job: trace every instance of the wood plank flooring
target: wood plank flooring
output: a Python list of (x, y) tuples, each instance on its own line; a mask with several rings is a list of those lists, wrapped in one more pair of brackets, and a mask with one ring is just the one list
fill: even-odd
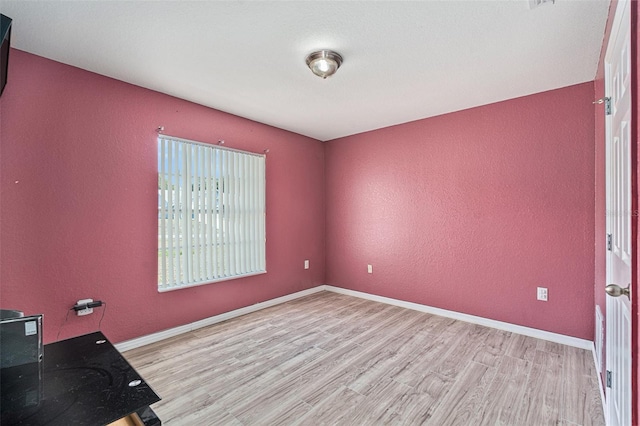
[(322, 292), (127, 352), (125, 356), (163, 399), (152, 407), (165, 425), (414, 425), (605, 425), (591, 352), (499, 330), (329, 292)]

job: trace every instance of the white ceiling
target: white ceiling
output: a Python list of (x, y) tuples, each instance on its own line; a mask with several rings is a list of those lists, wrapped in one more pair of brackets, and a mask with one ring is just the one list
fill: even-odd
[[(528, 0), (458, 1), (294, 1), (271, 2), (245, 1), (0, 1), (0, 12), (13, 18), (12, 47), (324, 141), (361, 132), (593, 80), (597, 66), (609, 4), (609, 0), (560, 0), (530, 10)], [(306, 54), (324, 47), (338, 51), (345, 60), (335, 76), (324, 80), (313, 75), (304, 63)]]

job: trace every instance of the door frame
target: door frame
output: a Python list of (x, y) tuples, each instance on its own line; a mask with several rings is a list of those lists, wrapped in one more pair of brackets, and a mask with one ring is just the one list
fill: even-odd
[[(640, 0), (630, 0), (630, 25), (631, 81), (630, 85), (631, 93), (631, 139), (630, 143), (631, 171), (631, 246), (632, 253), (631, 262), (631, 368), (631, 414), (632, 424), (640, 424), (640, 339), (639, 316), (640, 298), (639, 273), (640, 268), (638, 252), (639, 242), (640, 205), (639, 201), (640, 193), (640, 186), (638, 170), (638, 148), (640, 144), (640, 95), (639, 91), (640, 77), (640, 48)], [(608, 24), (600, 60), (603, 61), (611, 38), (612, 29)], [(617, 7), (618, 0), (611, 0), (608, 20), (613, 24)], [(605, 125), (604, 141), (608, 137), (607, 130)], [(598, 285), (596, 291), (603, 291), (602, 285)], [(608, 402), (604, 401), (606, 406), (608, 409)], [(596, 110), (596, 115), (602, 111)], [(596, 98), (600, 96), (596, 92)], [(601, 389), (605, 391), (603, 397), (606, 393), (606, 389)]]
[(630, 21), (631, 77), (631, 196), (631, 237), (632, 249), (631, 272), (631, 308), (632, 312), (631, 319), (631, 360), (632, 376), (631, 380), (632, 406), (632, 424), (638, 424), (640, 420), (638, 404), (640, 399), (638, 374), (640, 373), (639, 362), (639, 347), (638, 308), (640, 299), (638, 289), (638, 251), (639, 197), (638, 167), (639, 121), (640, 117), (638, 85), (640, 74), (638, 54), (639, 50), (639, 40), (640, 36), (638, 23), (640, 11), (640, 5), (638, 0), (632, 0), (630, 6)]
[[(630, 340), (629, 344), (630, 366), (630, 415), (632, 424), (638, 424), (638, 361), (638, 299), (637, 295), (638, 281), (638, 173), (637, 101), (638, 103), (637, 80), (638, 75), (636, 55), (637, 49), (637, 22), (638, 0), (611, 0), (608, 19), (611, 26), (607, 25), (601, 56), (604, 84), (604, 96), (611, 98), (613, 94), (607, 60), (614, 51), (621, 26), (622, 18), (627, 12), (629, 29), (628, 37), (631, 61), (629, 80), (630, 108), (629, 112), (630, 138), (629, 144), (630, 180), (630, 235), (629, 284), (631, 292), (629, 303)], [(610, 208), (609, 203), (609, 175), (610, 171), (609, 158), (612, 141), (612, 116), (606, 115), (603, 123), (604, 127), (605, 157), (605, 204), (608, 213)], [(612, 320), (609, 310), (610, 295), (605, 297), (607, 307), (605, 317), (606, 324), (605, 349), (605, 364), (607, 375), (610, 368), (609, 349), (610, 341), (608, 321)], [(599, 377), (603, 392), (606, 423), (610, 422), (612, 402), (608, 400), (610, 394), (603, 377)], [(605, 286), (612, 283), (624, 287), (625, 283), (611, 282), (609, 258), (612, 254), (607, 250), (605, 262), (606, 280)], [(613, 232), (610, 228), (610, 218), (605, 214), (607, 232)], [(595, 291), (604, 292), (604, 286), (597, 286)], [(596, 113), (604, 114), (604, 109), (597, 109)]]

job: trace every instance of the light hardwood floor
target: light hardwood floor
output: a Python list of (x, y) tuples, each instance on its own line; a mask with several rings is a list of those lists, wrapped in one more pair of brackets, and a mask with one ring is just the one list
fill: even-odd
[(588, 351), (424, 313), (329, 292), (322, 292), (127, 352), (125, 356), (164, 400), (152, 406), (165, 425), (325, 425), (424, 424), (437, 426), (452, 425), (603, 425), (604, 421), (593, 358)]

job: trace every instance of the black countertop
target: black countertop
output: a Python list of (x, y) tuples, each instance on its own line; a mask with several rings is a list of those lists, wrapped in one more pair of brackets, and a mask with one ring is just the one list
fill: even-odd
[(37, 363), (2, 369), (1, 421), (2, 425), (91, 425), (105, 425), (146, 407), (161, 399), (135, 370), (113, 346), (100, 331), (74, 338), (49, 344), (44, 346), (44, 359), (40, 367)]

